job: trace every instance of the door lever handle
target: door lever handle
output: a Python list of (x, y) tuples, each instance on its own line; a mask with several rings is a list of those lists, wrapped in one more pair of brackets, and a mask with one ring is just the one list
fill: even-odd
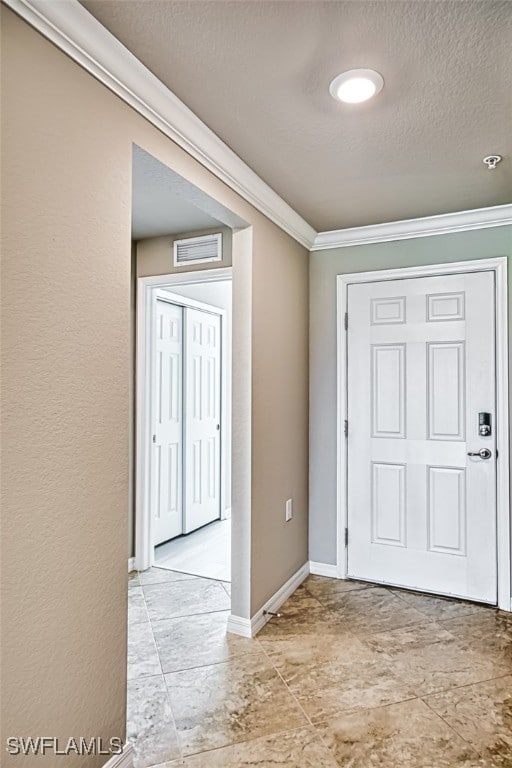
[(468, 456), (473, 457), (478, 457), (484, 460), (487, 460), (491, 458), (492, 454), (492, 452), (487, 448), (483, 448), (478, 451), (471, 451), (467, 453)]

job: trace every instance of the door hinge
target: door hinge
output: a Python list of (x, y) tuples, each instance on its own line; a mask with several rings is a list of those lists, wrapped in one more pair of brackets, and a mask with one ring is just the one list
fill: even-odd
[(344, 420), (344, 434), (346, 438), (348, 435), (348, 420)]
[(155, 443), (156, 443), (156, 434), (153, 434), (152, 437), (152, 442)]
[(348, 545), (348, 527), (346, 527), (345, 530), (345, 547), (349, 546)]
[(344, 316), (344, 326), (345, 330), (348, 330), (348, 313), (346, 312)]

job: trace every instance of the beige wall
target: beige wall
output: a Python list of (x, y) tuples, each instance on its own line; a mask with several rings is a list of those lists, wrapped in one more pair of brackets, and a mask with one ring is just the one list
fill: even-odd
[[(2, 735), (117, 736), (124, 735), (126, 667), (126, 552), (128, 506), (130, 338), (131, 170), (132, 142), (140, 146), (253, 225), (254, 255), (238, 267), (247, 293), (238, 295), (234, 265), (234, 317), (242, 305), (253, 312), (234, 333), (234, 343), (249, 356), (252, 332), (253, 357), (234, 360), (234, 399), (239, 399), (252, 365), (252, 411), (241, 415), (233, 431), (234, 446), (233, 516), (248, 511), (248, 476), (239, 481), (252, 451), (252, 527), (242, 524), (233, 541), (250, 561), (250, 579), (232, 590), (241, 611), (259, 607), (306, 559), (307, 411), (307, 252), (8, 10), (2, 8), (2, 229), (3, 433), (2, 612)], [(104, 758), (66, 758), (66, 768), (102, 765)], [(288, 495), (296, 500), (296, 517), (285, 529), (283, 504)], [(2, 765), (31, 766), (33, 759), (3, 756)], [(55, 758), (49, 754), (38, 763), (55, 766)]]
[[(174, 236), (164, 236), (139, 240), (137, 244), (137, 277), (141, 277), (202, 270), (232, 266), (232, 233), (230, 228), (218, 228), (185, 233)], [(222, 232), (223, 247), (221, 261), (194, 265), (190, 264), (185, 267), (175, 267), (173, 261), (173, 244), (175, 239), (180, 239), (184, 237), (191, 237), (218, 232)]]
[[(312, 253), (310, 263), (310, 378), (311, 386), (310, 409), (310, 499), (309, 504), (310, 560), (331, 564), (336, 562), (336, 332), (336, 275), (392, 268), (399, 268), (504, 256), (509, 256), (509, 301), (512, 296), (512, 226), (406, 240), (325, 250)], [(511, 350), (512, 346), (512, 332), (509, 327)], [(509, 311), (509, 326), (512, 317)]]
[[(275, 228), (265, 230), (261, 228), (254, 233), (254, 250), (257, 255), (253, 267), (253, 362), (252, 517), (252, 582), (251, 597), (252, 615), (275, 591), (276, 584), (285, 582), (289, 576), (307, 561), (308, 487), (308, 260), (297, 258), (297, 245)], [(292, 521), (285, 523), (285, 503), (288, 498), (293, 498), (294, 516)]]

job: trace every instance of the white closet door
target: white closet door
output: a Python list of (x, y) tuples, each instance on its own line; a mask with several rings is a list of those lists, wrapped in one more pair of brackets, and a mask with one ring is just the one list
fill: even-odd
[[(484, 272), (349, 285), (348, 293), (348, 574), (352, 577), (495, 603), (497, 595), (496, 530), (496, 490), (494, 287), (493, 273)], [(492, 435), (479, 435), (479, 411), (491, 414)]]
[(184, 416), (185, 422), (185, 487), (184, 532), (188, 533), (220, 517), (220, 455), (221, 363), (221, 318), (217, 315), (185, 307), (185, 380), (186, 404)]
[(154, 399), (152, 461), (152, 482), (153, 542), (156, 545), (183, 533), (182, 512), (182, 452), (183, 448), (182, 431), (182, 338), (183, 312), (182, 308), (159, 299), (156, 303), (155, 354), (154, 359)]

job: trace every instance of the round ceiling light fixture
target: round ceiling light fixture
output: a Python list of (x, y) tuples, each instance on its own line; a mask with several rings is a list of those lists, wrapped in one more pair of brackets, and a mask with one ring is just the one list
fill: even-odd
[(384, 83), (383, 77), (377, 72), (371, 69), (354, 69), (342, 73), (333, 79), (329, 87), (330, 95), (337, 100), (347, 103), (361, 103), (375, 96), (382, 90)]

